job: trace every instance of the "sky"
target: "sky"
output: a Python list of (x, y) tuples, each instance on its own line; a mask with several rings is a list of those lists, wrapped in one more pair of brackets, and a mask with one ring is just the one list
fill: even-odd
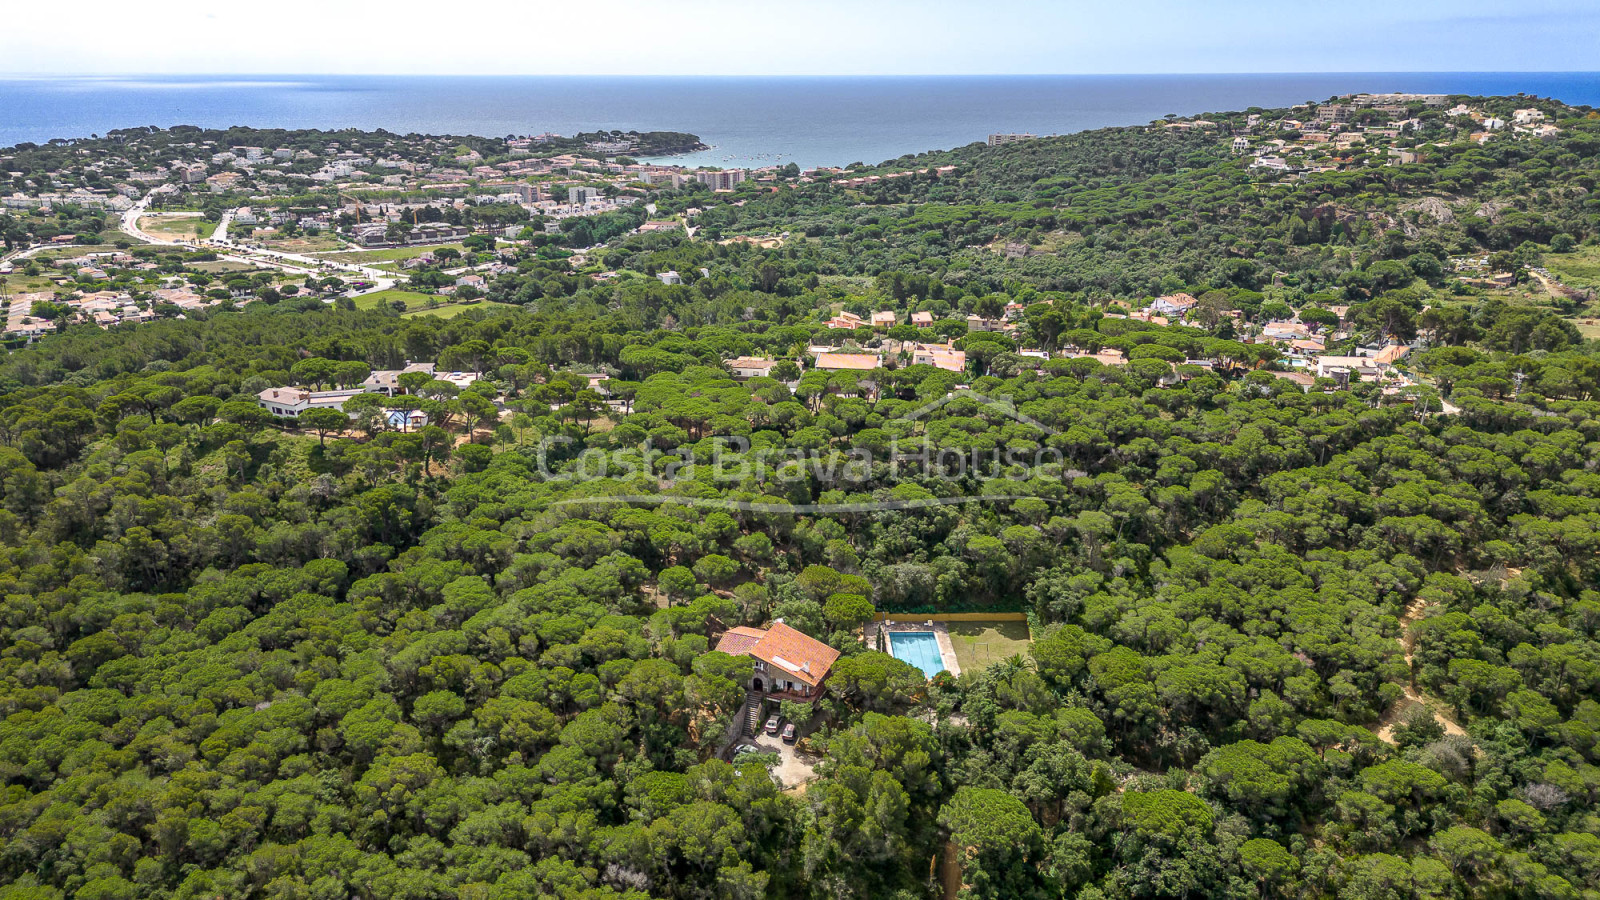
[(1600, 7), (1594, 0), (1411, 0), (1347, 0), (1312, 4), (1299, 0), (753, 0), (607, 0), (599, 4), (545, 0), (483, 0), (454, 4), (398, 0), (294, 0), (166, 5), (113, 0), (74, 0), (68, 7), (39, 2), (11, 3), (0, 23), (0, 72), (13, 75), (148, 74), (863, 75), (1483, 71), (1570, 71), (1595, 69)]

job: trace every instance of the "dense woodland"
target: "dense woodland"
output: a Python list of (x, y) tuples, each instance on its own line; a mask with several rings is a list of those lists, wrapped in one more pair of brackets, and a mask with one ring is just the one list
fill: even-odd
[[(287, 300), (108, 330), (74, 325), (0, 361), (0, 898), (110, 900), (154, 898), (930, 898), (942, 896), (941, 861), (953, 853), (966, 898), (1584, 898), (1600, 892), (1600, 354), (1562, 319), (1470, 293), (1424, 313), (1421, 299), (1457, 290), (1434, 266), (1459, 249), (1542, 253), (1556, 234), (1593, 241), (1597, 126), (1574, 118), (1563, 142), (1451, 147), (1416, 181), (1401, 166), (1260, 191), (1197, 137), (1131, 129), (956, 153), (958, 180), (904, 179), (875, 197), (814, 184), (705, 211), (729, 233), (775, 225), (819, 238), (767, 249), (657, 234), (621, 238), (597, 254), (625, 275), (600, 284), (554, 254), (532, 255), (487, 288), (521, 309), (443, 319)], [(1106, 299), (1133, 299), (1175, 284), (1262, 319), (1274, 304), (1353, 302), (1358, 331), (1422, 334), (1428, 386), (1404, 395), (1299, 388), (1229, 328), (1161, 327), (1104, 316)], [(708, 651), (723, 628), (778, 618), (842, 650), (808, 739), (826, 759), (804, 792), (781, 792), (763, 755), (715, 758), (728, 722), (741, 712), (751, 661)], [(971, 354), (968, 375), (918, 367), (736, 383), (720, 362), (738, 354), (791, 354), (819, 335), (826, 310), (848, 304), (930, 309)], [(934, 681), (858, 639), (873, 610), (1025, 610), (1034, 639), (1028, 656)], [(394, 432), (377, 415), (286, 432), (252, 401), (264, 385), (344, 383), (412, 359), (482, 374), (481, 387), (415, 386), (430, 427)], [(1376, 210), (1426, 191), (1524, 204), (1526, 234), (1384, 223), (1289, 234), (1310, 193)], [(950, 314), (1026, 302), (1026, 338), (1040, 345), (1125, 348), (1130, 364), (1018, 358), (1011, 339), (967, 334)], [(1012, 261), (983, 247), (994, 240), (1036, 240), (1057, 250)], [(908, 466), (890, 454), (913, 440), (948, 452)], [(1174, 381), (1173, 355), (1228, 363)], [(1408, 691), (1434, 700), (1436, 713), (1390, 715)], [(579, 375), (606, 371), (614, 410)], [(1282, 269), (1299, 294), (1273, 293), (1262, 280)], [(668, 287), (650, 276), (671, 267), (690, 283)], [(795, 471), (779, 464), (799, 452), (822, 464)]]

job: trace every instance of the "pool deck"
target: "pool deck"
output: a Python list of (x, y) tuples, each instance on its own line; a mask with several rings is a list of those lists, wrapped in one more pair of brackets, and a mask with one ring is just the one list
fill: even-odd
[(879, 632), (900, 632), (933, 633), (939, 650), (943, 667), (954, 676), (959, 676), (962, 672), (945, 622), (902, 620), (888, 620), (883, 622), (868, 623), (865, 630), (864, 638), (869, 649), (878, 649)]

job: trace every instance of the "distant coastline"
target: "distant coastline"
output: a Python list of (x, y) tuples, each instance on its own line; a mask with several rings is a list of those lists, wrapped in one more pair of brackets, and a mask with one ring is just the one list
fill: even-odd
[(1049, 134), (1145, 123), (1169, 113), (1187, 115), (1213, 111), (1286, 106), (1346, 93), (1395, 91), (1486, 95), (1526, 93), (1600, 107), (1600, 73), (1358, 73), (1255, 75), (986, 76), (758, 78), (294, 76), (154, 76), (71, 78), (0, 78), (0, 146), (88, 136), (140, 125), (173, 126), (385, 129), (400, 133), (494, 135), (667, 129), (696, 135), (703, 148), (650, 156), (689, 166), (756, 166), (794, 162), (803, 168), (879, 162), (984, 140), (992, 132)]

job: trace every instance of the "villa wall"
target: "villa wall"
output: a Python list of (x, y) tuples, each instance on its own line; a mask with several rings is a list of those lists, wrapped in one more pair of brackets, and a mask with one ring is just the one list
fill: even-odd
[(875, 615), (875, 621), (909, 625), (921, 622), (960, 622), (983, 621), (1027, 621), (1026, 613), (1016, 612), (954, 613), (920, 614), (880, 612)]

